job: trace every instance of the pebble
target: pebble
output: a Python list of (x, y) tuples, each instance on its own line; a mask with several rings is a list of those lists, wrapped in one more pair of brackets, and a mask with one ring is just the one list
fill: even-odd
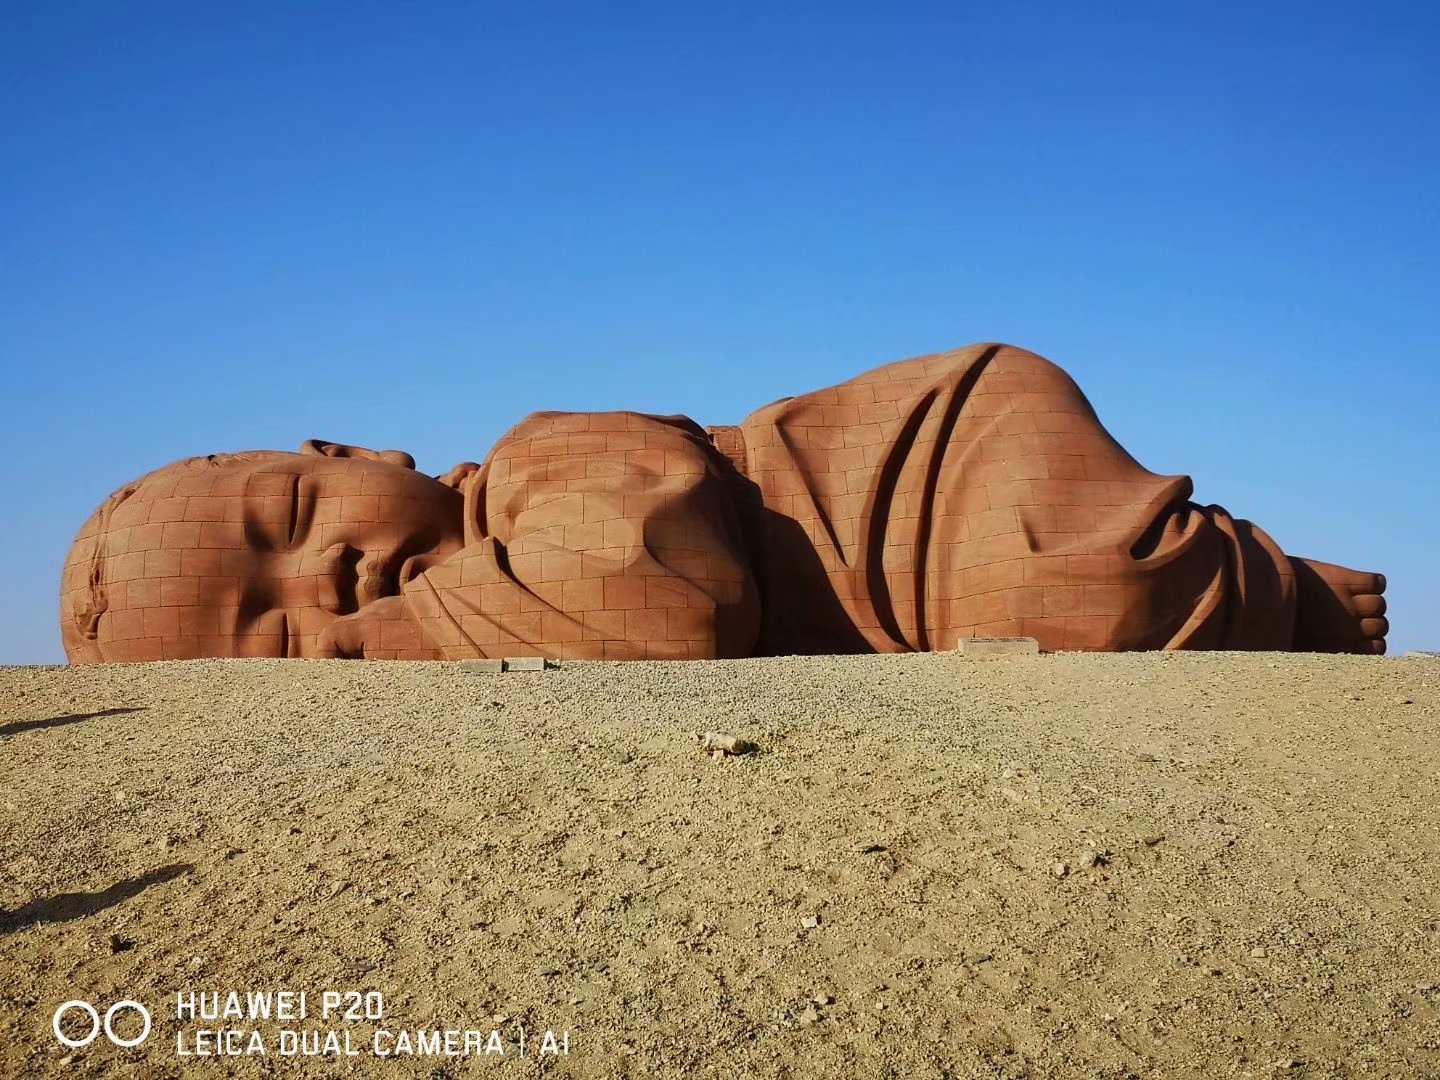
[(817, 1022), (822, 1018), (819, 1012), (812, 1003), (799, 1015), (799, 1022), (803, 1025), (808, 1026)]
[(1263, 947), (1258, 946), (1253, 948), (1249, 951), (1249, 957), (1257, 959), (1264, 959), (1267, 955), (1267, 950)]
[(808, 930), (818, 928), (821, 924), (821, 916), (817, 914), (803, 916), (800, 921), (802, 929)]
[(1067, 863), (1061, 861), (1053, 864), (1051, 868), (1051, 873), (1058, 878), (1065, 878), (1070, 872), (1070, 868)]
[(1148, 847), (1154, 847), (1166, 839), (1165, 834), (1153, 834), (1142, 838), (1142, 843)]
[(993, 954), (986, 952), (975, 952), (967, 955), (967, 962), (973, 965), (978, 965), (986, 963), (993, 959)]
[(729, 734), (710, 732), (705, 732), (702, 737), (702, 749), (713, 756), (738, 755), (750, 754), (758, 750), (758, 745), (751, 741)]
[(1414, 703), (1410, 697), (1400, 696), (1395, 699), (1395, 703), (1399, 705), (1409, 705)]

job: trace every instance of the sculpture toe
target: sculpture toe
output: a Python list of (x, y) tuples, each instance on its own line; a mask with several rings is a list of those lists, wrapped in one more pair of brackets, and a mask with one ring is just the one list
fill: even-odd
[(1362, 594), (1354, 597), (1352, 607), (1356, 616), (1362, 619), (1378, 619), (1385, 615), (1387, 610), (1387, 603), (1384, 597), (1376, 594)]

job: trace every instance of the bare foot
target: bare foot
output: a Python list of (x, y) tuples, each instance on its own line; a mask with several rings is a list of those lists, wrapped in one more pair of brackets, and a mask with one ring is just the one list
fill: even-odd
[(1383, 575), (1359, 571), (1319, 561), (1292, 557), (1297, 586), (1295, 650), (1313, 652), (1383, 654), (1386, 647), (1385, 639), (1389, 626), (1385, 617), (1386, 603), (1383, 594), (1386, 583)]

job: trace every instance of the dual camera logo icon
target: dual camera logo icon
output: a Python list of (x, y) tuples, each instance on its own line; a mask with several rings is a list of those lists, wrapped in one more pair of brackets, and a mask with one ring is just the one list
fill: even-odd
[[(67, 1047), (79, 1049), (94, 1041), (102, 1030), (110, 1041), (118, 1047), (125, 1048), (137, 1046), (147, 1038), (151, 1031), (152, 1022), (149, 1011), (141, 1003), (131, 1000), (118, 1001), (107, 1010), (102, 1021), (95, 1007), (86, 1001), (72, 1000), (61, 1004), (52, 1018), (52, 1027), (58, 1040)], [(61, 1026), (62, 1017), (71, 1010), (79, 1010), (89, 1015), (93, 1029), (84, 1038), (74, 1039), (63, 1033)], [(139, 1035), (129, 1039), (122, 1038), (116, 1034), (113, 1026), (116, 1015), (127, 1009), (135, 1011), (142, 1018), (143, 1026)]]

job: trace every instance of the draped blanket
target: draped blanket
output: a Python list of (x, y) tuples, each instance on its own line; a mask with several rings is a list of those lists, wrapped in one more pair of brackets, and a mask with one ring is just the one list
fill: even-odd
[(465, 481), (467, 547), (406, 585), (406, 602), (425, 634), (447, 657), (531, 655), (609, 658), (699, 658), (792, 653), (917, 651), (952, 648), (961, 636), (1031, 634), (1047, 649), (1286, 649), (1293, 643), (1295, 591), (1290, 561), (1264, 532), (1216, 507), (1193, 504), (1189, 477), (1156, 475), (1137, 464), (1102, 427), (1088, 401), (1062, 369), (1029, 352), (1002, 345), (981, 345), (887, 365), (834, 387), (773, 403), (733, 428), (703, 429), (685, 418), (628, 413), (533, 414), (501, 439), (483, 466)]

